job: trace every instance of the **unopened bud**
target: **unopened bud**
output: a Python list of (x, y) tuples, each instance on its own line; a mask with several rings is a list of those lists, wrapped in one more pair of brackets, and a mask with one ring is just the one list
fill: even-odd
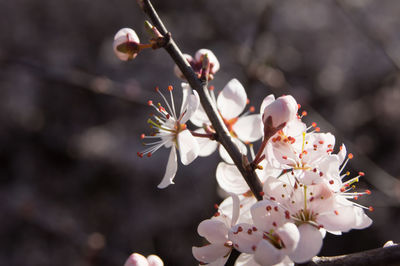
[(218, 59), (216, 57), (212, 51), (208, 49), (201, 49), (197, 51), (195, 55), (195, 61), (201, 63), (202, 63), (204, 57), (206, 54), (210, 64), (210, 74), (214, 74), (219, 70), (220, 66)]
[(282, 96), (266, 105), (264, 111), (263, 120), (264, 124), (270, 115), (272, 119), (272, 126), (277, 127), (282, 124), (290, 122), (291, 120), (295, 118), (298, 110), (298, 106), (296, 101), (291, 95), (285, 95), (287, 96)]
[(124, 28), (119, 30), (116, 34), (114, 38), (113, 47), (113, 49), (115, 53), (120, 60), (125, 61), (134, 59), (137, 55), (140, 49), (140, 41), (135, 31), (129, 28)]
[(155, 255), (151, 255), (146, 258), (142, 255), (137, 253), (132, 253), (125, 263), (124, 266), (162, 266), (164, 265), (162, 260), (157, 256)]

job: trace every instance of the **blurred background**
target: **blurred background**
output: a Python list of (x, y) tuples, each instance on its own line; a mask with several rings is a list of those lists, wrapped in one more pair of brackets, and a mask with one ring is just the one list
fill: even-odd
[[(148, 39), (143, 27), (144, 16), (134, 0), (55, 0), (1, 0), (0, 5), (0, 209), (0, 265), (16, 266), (23, 265), (57, 266), (122, 265), (132, 251), (148, 255), (155, 252), (169, 265), (196, 265), (191, 253), (191, 247), (203, 243), (196, 231), (198, 223), (214, 214), (213, 205), (221, 200), (216, 187), (215, 171), (219, 155), (198, 159), (188, 166), (179, 168), (174, 185), (162, 191), (156, 188), (162, 177), (167, 161), (168, 150), (160, 150), (150, 158), (139, 159), (135, 153), (142, 150), (140, 133), (149, 133), (146, 122), (151, 109), (145, 104), (149, 99), (160, 100), (154, 90), (155, 85), (163, 89), (172, 84), (179, 100), (180, 81), (173, 74), (173, 63), (164, 50), (142, 52), (134, 61), (126, 63), (117, 60), (112, 51), (113, 36), (122, 27), (134, 27), (142, 40)], [(267, 94), (292, 94), (308, 113), (307, 123), (317, 121), (323, 132), (332, 131), (337, 137), (337, 146), (343, 142), (355, 156), (348, 168), (354, 173), (362, 170), (367, 174), (358, 188), (371, 188), (373, 194), (360, 202), (367, 206), (372, 205), (376, 210), (369, 214), (375, 222), (370, 228), (337, 236), (327, 235), (320, 255), (336, 255), (380, 247), (388, 240), (399, 241), (400, 165), (400, 34), (400, 2), (396, 0), (321, 0), (274, 1), (206, 0), (166, 1), (154, 0), (154, 5), (183, 52), (192, 54), (199, 48), (211, 48), (220, 60), (221, 68), (212, 84), (219, 90), (232, 78), (238, 78), (247, 89), (248, 97), (256, 108)]]

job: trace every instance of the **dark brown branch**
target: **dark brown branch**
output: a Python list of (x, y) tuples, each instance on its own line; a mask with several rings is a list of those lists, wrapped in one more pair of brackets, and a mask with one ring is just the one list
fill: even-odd
[(260, 193), (262, 190), (262, 185), (255, 171), (249, 167), (247, 158), (242, 155), (235, 144), (234, 144), (226, 127), (220, 116), (217, 115), (218, 111), (212, 103), (212, 101), (207, 91), (208, 89), (205, 82), (201, 81), (194, 72), (192, 68), (184, 58), (181, 52), (159, 17), (149, 0), (143, 0), (143, 10), (149, 17), (154, 25), (160, 32), (164, 36), (169, 36), (169, 41), (164, 47), (181, 71), (192, 88), (197, 91), (200, 97), (200, 100), (203, 107), (216, 132), (218, 141), (222, 144), (243, 176), (255, 196), (259, 200), (263, 199)]
[(391, 266), (400, 265), (400, 245), (395, 245), (397, 246), (392, 246), (383, 248), (379, 248), (351, 254), (338, 256), (328, 257), (314, 257), (310, 262), (299, 265), (306, 266), (324, 265), (329, 266), (333, 265), (350, 266), (373, 265)]

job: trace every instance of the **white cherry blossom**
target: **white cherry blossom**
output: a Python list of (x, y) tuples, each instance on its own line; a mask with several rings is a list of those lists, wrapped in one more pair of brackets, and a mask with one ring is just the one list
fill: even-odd
[(158, 256), (154, 255), (149, 255), (147, 258), (142, 255), (138, 253), (132, 253), (125, 263), (124, 266), (163, 266), (164, 264), (162, 260)]
[(173, 180), (177, 171), (177, 148), (179, 151), (180, 157), (182, 164), (187, 165), (197, 158), (199, 151), (199, 145), (191, 133), (187, 128), (185, 123), (189, 120), (199, 105), (199, 98), (196, 91), (191, 92), (190, 88), (183, 89), (183, 101), (181, 107), (180, 115), (178, 117), (176, 112), (172, 92), (172, 86), (169, 86), (168, 89), (170, 93), (171, 101), (171, 106), (168, 102), (164, 95), (157, 89), (159, 93), (164, 100), (167, 108), (165, 108), (160, 104), (155, 105), (151, 100), (147, 103), (157, 111), (157, 114), (148, 119), (148, 124), (157, 131), (149, 136), (142, 134), (141, 139), (157, 139), (155, 142), (143, 144), (150, 147), (142, 152), (138, 152), (138, 156), (142, 157), (145, 155), (149, 157), (157, 150), (162, 147), (171, 148), (165, 174), (158, 188), (164, 188), (174, 183)]
[(124, 28), (119, 30), (116, 34), (114, 38), (113, 47), (114, 52), (119, 59), (123, 61), (131, 60), (135, 58), (137, 55), (140, 49), (139, 44), (140, 46), (140, 41), (136, 33), (133, 29), (128, 28)]

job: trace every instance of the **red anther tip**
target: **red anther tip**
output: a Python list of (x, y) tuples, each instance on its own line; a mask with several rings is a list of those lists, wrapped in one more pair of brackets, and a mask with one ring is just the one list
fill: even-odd
[(303, 111), (302, 114), (302, 116), (307, 116), (308, 112), (307, 114), (307, 111)]
[(320, 128), (318, 127), (316, 127), (315, 130), (316, 132), (320, 132)]
[(141, 134), (140, 138), (143, 139), (145, 138), (145, 134)]
[(214, 208), (217, 209), (219, 208), (219, 205), (218, 204), (214, 204)]
[(365, 173), (363, 172), (359, 172), (360, 177), (361, 176), (365, 176)]
[(249, 108), (249, 110), (251, 113), (255, 112), (255, 108), (256, 107), (252, 106)]
[(345, 190), (345, 188), (343, 187), (339, 189), (341, 190), (339, 191), (344, 192)]
[(159, 86), (155, 87), (156, 92), (160, 91), (159, 90), (159, 87), (157, 87)]
[(153, 105), (153, 102), (150, 100), (147, 102), (149, 106)]
[(336, 210), (334, 211), (335, 215), (339, 215), (339, 212)]
[(220, 214), (221, 213), (217, 212), (213, 215), (216, 217), (220, 216)]
[(317, 123), (316, 122), (312, 122), (312, 127), (314, 127), (314, 129), (317, 125)]
[(349, 153), (348, 156), (349, 159), (353, 159), (354, 157), (355, 156), (351, 153)]
[(302, 108), (301, 107), (301, 104), (298, 104), (298, 109)]
[(262, 191), (260, 192), (259, 193), (260, 196), (264, 196), (265, 193)]
[(143, 158), (143, 153), (137, 152), (138, 157)]
[(281, 157), (285, 160), (287, 160), (287, 156), (283, 156)]
[(374, 211), (374, 208), (371, 206), (368, 207), (368, 208), (370, 212)]
[(173, 90), (173, 86), (169, 85), (168, 88), (169, 91), (172, 91)]
[(186, 124), (182, 124), (180, 125), (181, 129), (181, 130), (185, 130), (187, 127), (187, 125)]
[(147, 157), (151, 157), (152, 155), (152, 153), (150, 151), (148, 154), (147, 152)]
[(334, 184), (334, 180), (330, 180), (329, 182), (331, 185)]
[(365, 189), (365, 192), (367, 195), (371, 195), (371, 191), (367, 189), (366, 191)]
[(271, 200), (275, 201), (276, 199), (274, 197), (270, 197), (270, 201)]
[(216, 88), (212, 85), (210, 87), (209, 85), (209, 90), (212, 91)]
[(359, 197), (358, 196), (354, 196), (353, 198), (354, 200), (358, 200)]
[(249, 104), (250, 102), (251, 101), (247, 98), (246, 100), (246, 104)]

